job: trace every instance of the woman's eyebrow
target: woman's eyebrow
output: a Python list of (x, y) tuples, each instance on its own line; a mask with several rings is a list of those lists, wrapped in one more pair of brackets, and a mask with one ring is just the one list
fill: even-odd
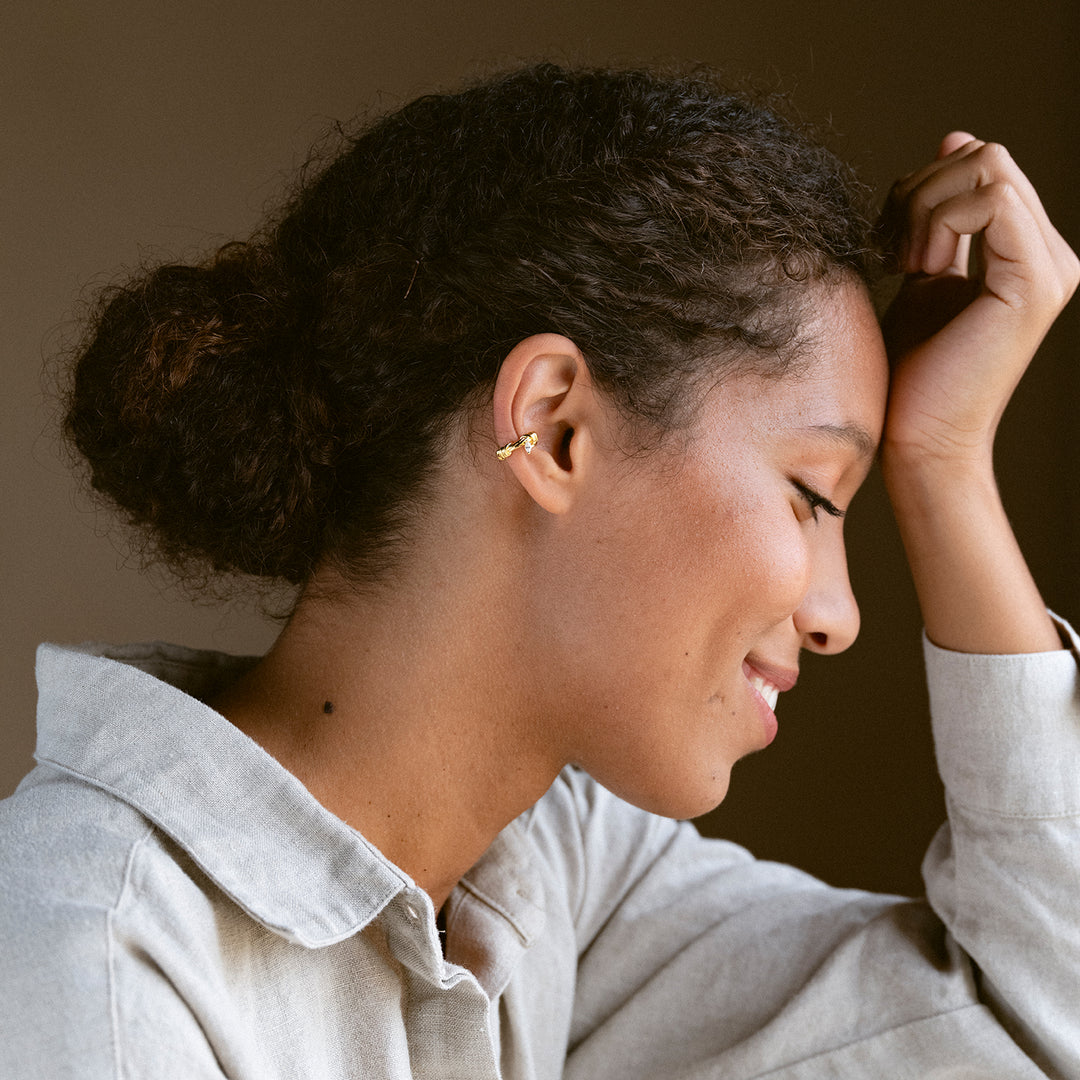
[(852, 422), (840, 424), (819, 424), (811, 425), (807, 430), (811, 432), (821, 434), (836, 442), (853, 447), (861, 458), (872, 458), (876, 454), (878, 443), (864, 427)]

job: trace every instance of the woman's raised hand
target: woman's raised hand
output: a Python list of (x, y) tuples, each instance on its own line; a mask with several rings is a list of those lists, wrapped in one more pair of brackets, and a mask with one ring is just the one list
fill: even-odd
[(906, 281), (882, 324), (894, 369), (883, 453), (972, 461), (972, 454), (988, 465), (994, 434), (1006, 404), (1046, 332), (1080, 281), (1080, 262), (1050, 222), (1035, 190), (1002, 145), (980, 141), (963, 132), (953, 132), (944, 138), (935, 161), (897, 182), (891, 193), (887, 215), (900, 239), (896, 256)]
[(1061, 646), (1017, 546), (993, 481), (992, 442), (1002, 413), (1042, 339), (1080, 281), (1080, 262), (1050, 223), (1035, 190), (1004, 148), (956, 131), (944, 138), (935, 161), (895, 184), (884, 218), (898, 238), (896, 257), (907, 278), (882, 324), (893, 370), (882, 450), (882, 467), (914, 577), (928, 635), (940, 646), (962, 651), (992, 653), (1033, 652)]

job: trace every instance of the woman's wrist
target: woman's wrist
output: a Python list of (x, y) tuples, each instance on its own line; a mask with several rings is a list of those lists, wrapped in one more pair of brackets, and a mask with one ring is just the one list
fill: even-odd
[(928, 638), (940, 647), (970, 653), (1005, 654), (1053, 651), (1062, 645), (1014, 537), (994, 479), (990, 452), (951, 456), (882, 447), (882, 470), (916, 586)]
[(899, 514), (909, 504), (914, 511), (930, 511), (935, 504), (952, 505), (963, 497), (999, 498), (994, 474), (992, 445), (988, 442), (961, 449), (941, 444), (935, 446), (896, 442), (886, 437), (880, 448), (880, 463), (883, 477), (895, 511)]

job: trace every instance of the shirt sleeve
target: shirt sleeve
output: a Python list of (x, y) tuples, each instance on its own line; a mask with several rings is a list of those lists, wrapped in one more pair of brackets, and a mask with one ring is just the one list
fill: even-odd
[(924, 861), (927, 901), (833, 889), (790, 867), (755, 860), (738, 846), (700, 837), (690, 824), (657, 820), (617, 800), (583, 777), (576, 778), (584, 865), (577, 908), (581, 953), (566, 1077), (770, 1078), (796, 1080), (824, 1077), (1080, 1078), (1080, 733), (1074, 651), (1024, 656), (967, 656), (926, 644), (934, 729), (950, 815)]
[(936, 752), (946, 791), (949, 821), (938, 833), (923, 865), (929, 901), (957, 941), (979, 966), (980, 992), (1008, 1031), (1056, 1076), (1080, 1077), (1080, 688), (1077, 676), (1077, 635), (1068, 625), (1058, 622), (1067, 650), (1023, 656), (983, 656), (950, 652), (925, 642)]

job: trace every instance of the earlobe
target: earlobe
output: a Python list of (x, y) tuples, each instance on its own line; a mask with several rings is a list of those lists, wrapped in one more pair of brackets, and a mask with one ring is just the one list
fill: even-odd
[(585, 465), (584, 455), (589, 442), (587, 430), (595, 400), (591, 379), (582, 354), (568, 338), (554, 334), (540, 334), (523, 340), (507, 355), (500, 369), (493, 395), (493, 423), (498, 457), (538, 505), (552, 513), (564, 513), (571, 505)]

